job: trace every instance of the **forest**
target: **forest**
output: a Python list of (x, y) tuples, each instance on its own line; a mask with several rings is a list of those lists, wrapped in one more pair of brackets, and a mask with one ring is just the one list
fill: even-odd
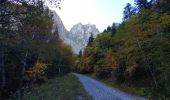
[[(44, 7), (44, 3), (40, 0), (1, 0), (0, 3), (0, 100), (4, 100), (15, 99), (20, 100), (24, 92), (31, 90), (34, 83), (41, 84), (48, 78), (52, 78), (58, 75), (61, 75), (69, 72), (72, 65), (72, 60), (73, 54), (71, 48), (60, 40), (57, 32), (52, 32), (53, 25), (52, 14), (48, 8)], [(60, 2), (61, 1), (49, 0), (51, 2), (57, 7)]]
[[(45, 4), (44, 0), (1, 0), (0, 3), (0, 100), (21, 100), (25, 92), (29, 92), (34, 86), (34, 84), (41, 85), (47, 80), (55, 77), (59, 77), (68, 73), (73, 72), (84, 74), (93, 74), (100, 79), (110, 79), (114, 83), (127, 85), (125, 86), (139, 87), (145, 97), (161, 100), (166, 100), (170, 99), (170, 0), (134, 0), (135, 5), (128, 3), (124, 8), (122, 23), (118, 25), (115, 23), (108, 27), (95, 38), (91, 34), (87, 46), (84, 50), (80, 50), (79, 55), (75, 55), (72, 51), (71, 47), (63, 42), (59, 37), (58, 31), (52, 32), (53, 26), (53, 14)], [(60, 9), (60, 4), (62, 0), (45, 0), (50, 4)]]
[(170, 96), (170, 35), (170, 0), (149, 0), (151, 1), (143, 0), (135, 0), (135, 5), (133, 6), (129, 2), (124, 8), (124, 12), (123, 22), (117, 26), (114, 22), (112, 26), (109, 26), (100, 34), (95, 38), (91, 35), (87, 46), (83, 52), (83, 50), (79, 52), (79, 55), (75, 62), (76, 66), (75, 65), (74, 71), (81, 73), (86, 74), (94, 73), (98, 78), (105, 79), (109, 79), (118, 84), (123, 84), (127, 86), (133, 86), (141, 88), (143, 95), (149, 98), (153, 98), (161, 100), (167, 100)]

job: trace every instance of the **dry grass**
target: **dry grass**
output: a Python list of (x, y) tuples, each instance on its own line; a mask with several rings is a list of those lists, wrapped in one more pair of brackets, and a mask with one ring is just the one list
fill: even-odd
[(38, 87), (36, 87), (30, 92), (24, 95), (23, 100), (92, 100), (92, 98), (88, 95), (83, 87), (79, 81), (75, 76), (71, 74), (67, 74), (67, 75), (60, 77), (56, 77), (58, 78), (48, 80), (47, 82), (42, 85)]

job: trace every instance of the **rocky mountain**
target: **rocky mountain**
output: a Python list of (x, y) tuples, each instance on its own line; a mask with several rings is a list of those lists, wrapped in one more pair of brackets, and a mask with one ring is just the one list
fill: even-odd
[(89, 24), (83, 25), (80, 23), (79, 23), (75, 25), (71, 28), (69, 36), (69, 38), (71, 41), (70, 45), (72, 46), (74, 52), (77, 53), (81, 50), (83, 50), (86, 46), (88, 42), (89, 38), (91, 35), (92, 34), (95, 38), (99, 32), (95, 25)]
[(61, 19), (55, 11), (51, 11), (53, 18), (53, 28), (52, 33), (57, 32), (58, 33), (60, 38), (65, 41), (66, 39), (67, 34), (71, 33), (68, 31), (67, 30), (64, 25)]
[(80, 50), (83, 50), (86, 46), (88, 42), (88, 40), (91, 35), (91, 33), (94, 37), (98, 36), (96, 35), (99, 34), (99, 30), (97, 29), (95, 25), (89, 24), (84, 25), (80, 23), (77, 24), (72, 27), (70, 31), (67, 30), (64, 25), (61, 19), (57, 14), (58, 13), (53, 12), (53, 19), (54, 23), (53, 27), (54, 26), (52, 31), (54, 32), (58, 32), (59, 36), (65, 43), (70, 45), (71, 46), (74, 53), (78, 54)]

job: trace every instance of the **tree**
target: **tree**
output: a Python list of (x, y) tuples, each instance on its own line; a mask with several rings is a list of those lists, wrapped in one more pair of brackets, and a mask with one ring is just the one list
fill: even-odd
[(123, 21), (126, 21), (136, 13), (135, 8), (130, 5), (132, 4), (128, 3), (127, 3), (124, 9), (123, 16), (124, 14)]
[(105, 29), (104, 29), (103, 33), (104, 31), (104, 33), (108, 31)]
[(42, 77), (40, 76), (44, 74), (46, 69), (47, 69), (47, 65), (42, 63), (37, 62), (34, 66), (27, 71), (26, 71), (29, 77), (31, 78), (35, 78), (35, 79), (40, 77)]
[(80, 50), (79, 53), (78, 57), (79, 56), (80, 59), (82, 56), (82, 50)]
[(6, 2), (11, 2), (17, 4), (26, 4), (35, 5), (39, 5), (40, 2), (42, 2), (50, 4), (56, 6), (54, 7), (59, 7), (61, 4), (62, 0), (44, 0), (46, 1), (42, 0), (36, 0), (38, 1), (29, 0), (1, 0), (0, 3), (1, 4), (2, 4)]
[(152, 5), (152, 0), (149, 2), (147, 1), (149, 0), (135, 0), (135, 4), (136, 4), (139, 12), (143, 9), (150, 9)]
[(91, 59), (90, 58), (91, 56), (89, 51), (87, 50), (89, 49), (86, 49), (83, 54), (81, 64), (82, 62), (81, 66), (82, 65), (80, 68), (80, 72), (85, 73), (90, 73), (92, 70), (92, 66), (90, 66)]
[(89, 38), (87, 46), (91, 46), (94, 39), (92, 32)]
[(95, 67), (95, 73), (96, 73), (98, 77), (103, 78), (107, 77), (111, 77), (113, 71), (118, 67), (117, 64), (116, 59), (114, 58), (116, 58), (113, 53), (111, 49), (110, 49), (106, 50), (106, 52), (104, 58), (99, 58), (101, 59), (97, 62), (100, 64)]
[(112, 35), (113, 37), (116, 32), (116, 23), (113, 23), (111, 27), (111, 28)]
[(160, 13), (165, 13), (170, 14), (170, 10), (169, 12), (170, 7), (169, 4), (170, 6), (170, 1), (168, 0), (153, 0), (152, 4), (154, 5), (153, 8), (154, 10)]
[[(154, 98), (155, 97), (161, 100), (165, 100), (170, 98), (170, 85), (169, 87), (170, 81), (170, 60), (169, 62), (170, 54), (170, 33), (169, 35), (170, 29), (169, 30), (170, 25), (169, 4), (169, 0), (150, 0), (149, 2), (146, 0), (135, 0), (136, 3), (139, 10), (137, 14), (135, 10), (133, 14), (133, 8), (129, 3), (125, 8), (124, 15), (125, 21), (115, 28), (114, 25), (104, 32), (98, 35), (94, 40), (92, 46), (87, 46), (83, 55), (83, 66), (79, 68), (87, 72), (94, 71), (95, 75), (99, 77), (111, 79), (115, 80), (115, 81), (128, 86), (132, 86), (136, 87), (143, 88), (143, 94)], [(115, 31), (114, 37), (110, 29), (114, 29), (113, 34)]]
[(111, 27), (109, 25), (107, 28), (107, 32), (111, 32)]
[[(1, 68), (0, 75), (0, 99), (11, 99), (11, 97), (17, 97), (13, 99), (20, 100), (23, 92), (29, 88), (26, 88), (38, 79), (38, 78), (33, 79), (28, 77), (30, 76), (26, 72), (30, 72), (34, 76), (39, 76), (43, 75), (45, 68), (50, 69), (53, 65), (54, 69), (58, 69), (64, 74), (70, 71), (70, 67), (72, 64), (72, 53), (70, 47), (67, 46), (60, 40), (55, 35), (59, 33), (52, 34), (51, 31), (53, 25), (52, 22), (52, 16), (49, 15), (49, 9), (45, 8), (43, 3), (37, 0), (32, 0), (35, 1), (30, 4), (29, 0), (7, 0), (0, 3), (0, 40), (1, 44), (5, 45), (5, 47), (0, 44), (0, 70)], [(42, 62), (42, 64), (37, 64), (37, 62)], [(60, 65), (62, 66), (55, 66)], [(54, 70), (53, 69), (52, 74)]]

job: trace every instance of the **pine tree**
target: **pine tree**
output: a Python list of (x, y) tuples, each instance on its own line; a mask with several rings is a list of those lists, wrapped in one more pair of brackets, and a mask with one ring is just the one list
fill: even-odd
[(109, 25), (107, 28), (107, 32), (111, 32), (111, 27)]
[(136, 13), (136, 11), (134, 7), (132, 7), (130, 3), (127, 3), (127, 4), (124, 9), (123, 16), (124, 14), (123, 21), (127, 21), (128, 19)]
[(79, 56), (80, 59), (82, 56), (82, 50), (80, 50), (79, 53), (78, 57)]
[(152, 0), (149, 2), (147, 1), (149, 0), (135, 0), (135, 4), (136, 4), (139, 12), (143, 9), (150, 9), (152, 5)]
[(92, 32), (89, 38), (87, 46), (91, 46), (93, 41), (94, 41), (94, 38)]
[(111, 29), (112, 35), (113, 37), (116, 32), (116, 25), (117, 24), (113, 23)]

